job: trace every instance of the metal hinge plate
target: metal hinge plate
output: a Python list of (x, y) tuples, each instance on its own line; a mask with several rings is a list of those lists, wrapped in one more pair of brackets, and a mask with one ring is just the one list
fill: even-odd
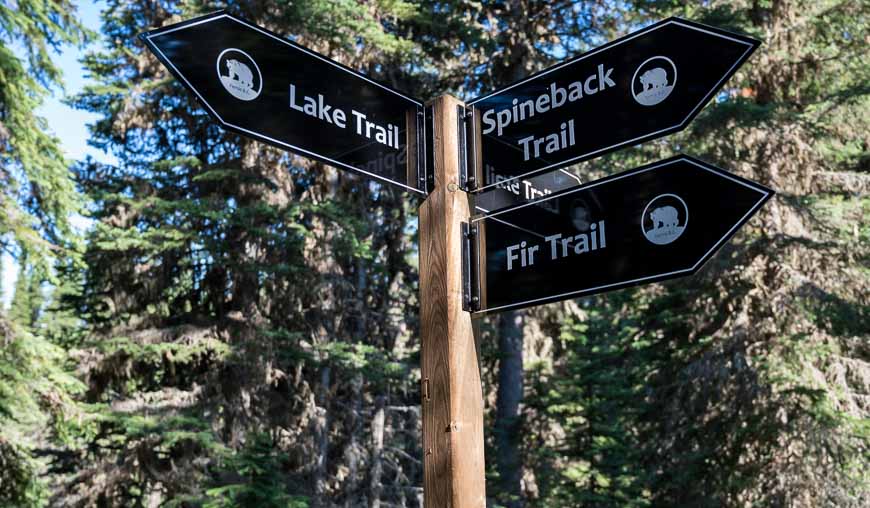
[(478, 235), (478, 226), (472, 222), (471, 224), (462, 222), (462, 263), (463, 285), (463, 310), (470, 312), (475, 312), (480, 310), (479, 268)]

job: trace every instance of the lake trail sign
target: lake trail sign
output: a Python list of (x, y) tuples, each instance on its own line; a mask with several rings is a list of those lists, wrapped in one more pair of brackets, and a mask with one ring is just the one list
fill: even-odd
[(238, 133), (321, 162), (393, 184), (413, 193), (427, 195), (427, 183), (422, 166), (423, 104), (330, 59), (249, 22), (222, 11), (144, 33), (140, 36), (147, 46), (224, 127)]
[(477, 279), (479, 310), (484, 313), (514, 309), (593, 294), (625, 287), (693, 274), (774, 194), (772, 190), (685, 155), (675, 157), (551, 195), (539, 201), (495, 212), (472, 220), (477, 245), (469, 250), (480, 253), (479, 272), (469, 279)]
[(760, 44), (757, 40), (679, 18), (669, 18), (536, 74), (496, 92), (471, 101), (474, 139), (470, 143), (480, 145), (480, 154), (474, 163), (477, 192), (507, 185), (511, 180), (553, 170), (684, 129)]

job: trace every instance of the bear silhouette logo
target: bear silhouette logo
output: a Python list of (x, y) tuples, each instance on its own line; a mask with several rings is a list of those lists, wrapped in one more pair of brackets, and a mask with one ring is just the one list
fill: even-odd
[(678, 226), (678, 214), (676, 209), (671, 206), (663, 206), (665, 207), (656, 208), (649, 214), (654, 223), (656, 229), (663, 228), (663, 227), (672, 228)]
[(228, 48), (221, 52), (217, 60), (217, 70), (218, 76), (225, 89), (232, 95), (240, 100), (249, 101), (258, 97), (262, 89), (262, 76), (256, 62), (244, 51), (234, 48)]
[(660, 103), (666, 99), (672, 92), (676, 83), (677, 74), (676, 67), (669, 58), (662, 56), (657, 56), (646, 60), (636, 70), (632, 80), (632, 93), (635, 100), (640, 104), (646, 106), (652, 106)]
[(249, 67), (235, 59), (230, 59), (226, 61), (226, 65), (229, 72), (228, 78), (237, 80), (242, 86), (248, 89), (253, 89), (253, 76)]
[(649, 202), (644, 209), (641, 219), (642, 232), (648, 241), (657, 245), (664, 245), (672, 243), (683, 234), (688, 222), (688, 209), (684, 201), (678, 196), (674, 194), (662, 194)]
[(666, 87), (668, 84), (666, 71), (660, 67), (656, 67), (643, 73), (639, 78), (644, 88), (644, 92), (657, 88)]

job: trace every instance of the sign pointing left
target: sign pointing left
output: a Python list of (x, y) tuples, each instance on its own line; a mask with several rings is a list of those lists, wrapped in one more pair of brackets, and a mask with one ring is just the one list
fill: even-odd
[(287, 40), (265, 29), (225, 12), (219, 12), (141, 34), (141, 39), (161, 61), (198, 99), (210, 114), (227, 129), (324, 163), (396, 185), (408, 191), (427, 195), (427, 184), (422, 160), (423, 104), (311, 50)]

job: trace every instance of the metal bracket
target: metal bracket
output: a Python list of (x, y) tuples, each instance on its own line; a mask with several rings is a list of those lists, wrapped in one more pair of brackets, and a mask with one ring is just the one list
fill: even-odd
[(424, 165), (426, 169), (424, 176), (424, 187), (427, 194), (433, 190), (435, 185), (434, 179), (435, 163), (435, 153), (434, 132), (435, 130), (434, 105), (427, 105), (424, 111), (424, 138)]
[(474, 165), (475, 161), (475, 156), (473, 128), (473, 108), (467, 108), (463, 106), (457, 106), (457, 127), (459, 151), (459, 178), (460, 186), (464, 191), (469, 192), (475, 190), (477, 186), (475, 169)]
[(417, 142), (416, 147), (417, 181), (419, 188), (428, 195), (429, 191), (427, 184), (427, 175), (432, 171), (432, 167), (427, 167), (426, 152), (426, 141), (425, 137), (426, 129), (426, 119), (425, 110), (421, 108), (417, 110), (415, 129)]
[(476, 224), (463, 222), (461, 230), (462, 238), (462, 259), (463, 293), (463, 310), (470, 312), (475, 312), (480, 310), (479, 266), (478, 227)]

